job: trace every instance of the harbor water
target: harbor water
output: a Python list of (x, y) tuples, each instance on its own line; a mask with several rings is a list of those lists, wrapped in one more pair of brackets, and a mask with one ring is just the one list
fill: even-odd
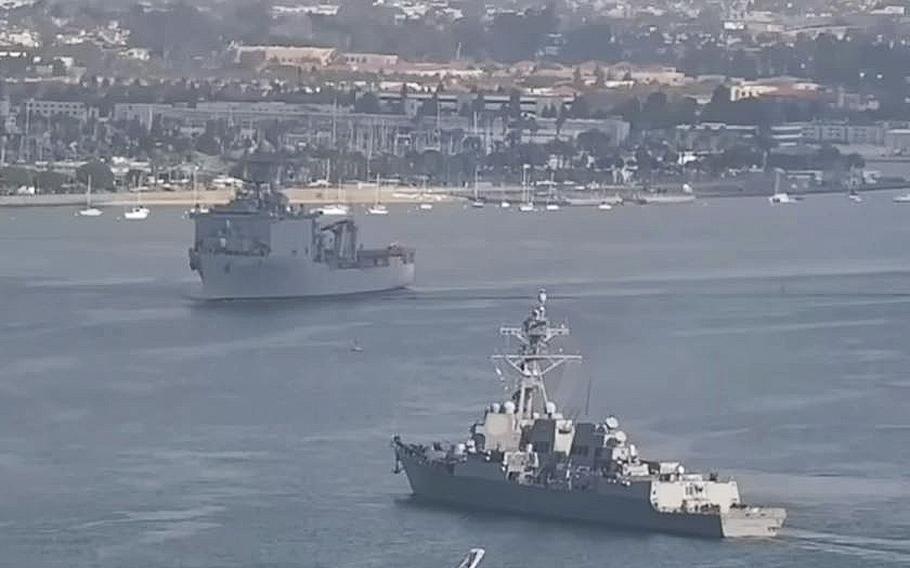
[[(814, 196), (796, 205), (775, 207), (758, 198), (708, 200), (685, 205), (578, 209), (534, 213), (446, 204), (425, 213), (392, 204), (390, 216), (359, 218), (367, 246), (395, 241), (417, 245), (417, 286), (409, 291), (341, 299), (205, 303), (194, 299), (197, 284), (185, 261), (192, 228), (177, 209), (155, 208), (146, 222), (122, 221), (113, 207), (98, 219), (78, 218), (64, 208), (0, 209), (0, 567), (452, 567), (471, 546), (488, 549), (483, 566), (508, 568), (701, 567), (804, 567), (907, 566), (910, 557), (910, 205), (896, 205), (883, 193), (856, 204), (841, 195)], [(788, 522), (778, 539), (760, 542), (700, 540), (433, 507), (413, 502), (405, 477), (394, 475), (389, 439), (395, 432), (416, 440), (459, 439), (486, 404), (505, 396), (488, 356), (503, 347), (497, 328), (520, 320), (539, 287), (548, 288), (550, 317), (569, 320), (574, 334), (565, 347), (587, 359), (554, 386), (556, 398), (575, 414), (617, 415), (646, 458), (681, 459), (689, 469), (717, 470), (735, 476), (746, 501), (788, 508)]]

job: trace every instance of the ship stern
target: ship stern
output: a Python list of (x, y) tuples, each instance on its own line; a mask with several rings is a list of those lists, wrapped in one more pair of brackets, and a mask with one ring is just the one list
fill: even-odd
[(782, 508), (758, 507), (736, 507), (721, 516), (722, 533), (724, 538), (770, 538), (776, 536), (786, 520), (786, 511)]

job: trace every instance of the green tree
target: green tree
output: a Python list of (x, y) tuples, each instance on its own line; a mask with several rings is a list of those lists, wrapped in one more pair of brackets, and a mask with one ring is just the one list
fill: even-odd
[(102, 162), (95, 160), (87, 163), (79, 167), (76, 171), (76, 177), (77, 181), (83, 184), (88, 184), (90, 178), (93, 188), (108, 190), (113, 189), (114, 185), (114, 176), (110, 168)]

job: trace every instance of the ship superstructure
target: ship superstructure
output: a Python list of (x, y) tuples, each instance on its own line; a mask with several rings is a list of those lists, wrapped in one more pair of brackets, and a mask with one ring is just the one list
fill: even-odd
[(415, 275), (415, 250), (395, 243), (380, 249), (365, 249), (358, 243), (358, 228), (351, 216), (325, 218), (317, 213), (308, 213), (290, 205), (284, 194), (257, 187), (240, 191), (229, 204), (193, 214), (195, 235), (193, 247), (189, 251), (190, 268), (200, 274), (204, 297), (212, 299), (267, 298), (342, 295), (395, 289), (412, 285)]
[(457, 506), (606, 524), (619, 527), (709, 537), (767, 537), (775, 535), (787, 516), (784, 509), (746, 506), (742, 503), (736, 481), (713, 474), (690, 473), (679, 463), (643, 459), (613, 415), (599, 422), (577, 421), (562, 414), (548, 395), (545, 378), (556, 369), (582, 358), (550, 346), (554, 339), (570, 334), (566, 324), (552, 325), (547, 316), (546, 293), (541, 291), (536, 305), (520, 327), (502, 327), (499, 332), (517, 344), (515, 352), (493, 356), (515, 380), (509, 400), (490, 404), (481, 420), (472, 426), (468, 440), (455, 444), (435, 443), (428, 445), (405, 443), (397, 435), (393, 440), (397, 468), (407, 474), (413, 493), (420, 498)]

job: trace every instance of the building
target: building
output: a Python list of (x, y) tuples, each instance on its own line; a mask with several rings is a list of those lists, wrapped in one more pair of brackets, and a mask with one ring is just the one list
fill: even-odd
[(860, 125), (855, 125), (844, 122), (812, 122), (803, 124), (803, 141), (813, 143), (847, 144), (880, 145), (884, 144), (885, 136), (885, 129), (882, 124)]
[(371, 53), (359, 53), (347, 52), (340, 55), (338, 59), (347, 67), (354, 71), (371, 72), (376, 72), (393, 68), (399, 64), (399, 57), (394, 55)]
[(274, 46), (238, 46), (235, 52), (235, 63), (243, 65), (258, 66), (272, 64), (302, 67), (316, 66), (321, 67), (326, 67), (338, 58), (338, 51), (333, 48), (309, 47)]
[(29, 116), (40, 116), (48, 118), (55, 116), (65, 116), (79, 120), (84, 122), (88, 117), (88, 110), (84, 102), (54, 101), (29, 99), (23, 103), (24, 112)]
[(797, 146), (803, 142), (803, 134), (804, 128), (802, 124), (798, 123), (783, 124), (775, 125), (770, 128), (770, 138), (776, 145), (780, 147)]
[(901, 128), (897, 129), (890, 129), (885, 134), (885, 144), (893, 153), (905, 153), (910, 151), (910, 128)]

